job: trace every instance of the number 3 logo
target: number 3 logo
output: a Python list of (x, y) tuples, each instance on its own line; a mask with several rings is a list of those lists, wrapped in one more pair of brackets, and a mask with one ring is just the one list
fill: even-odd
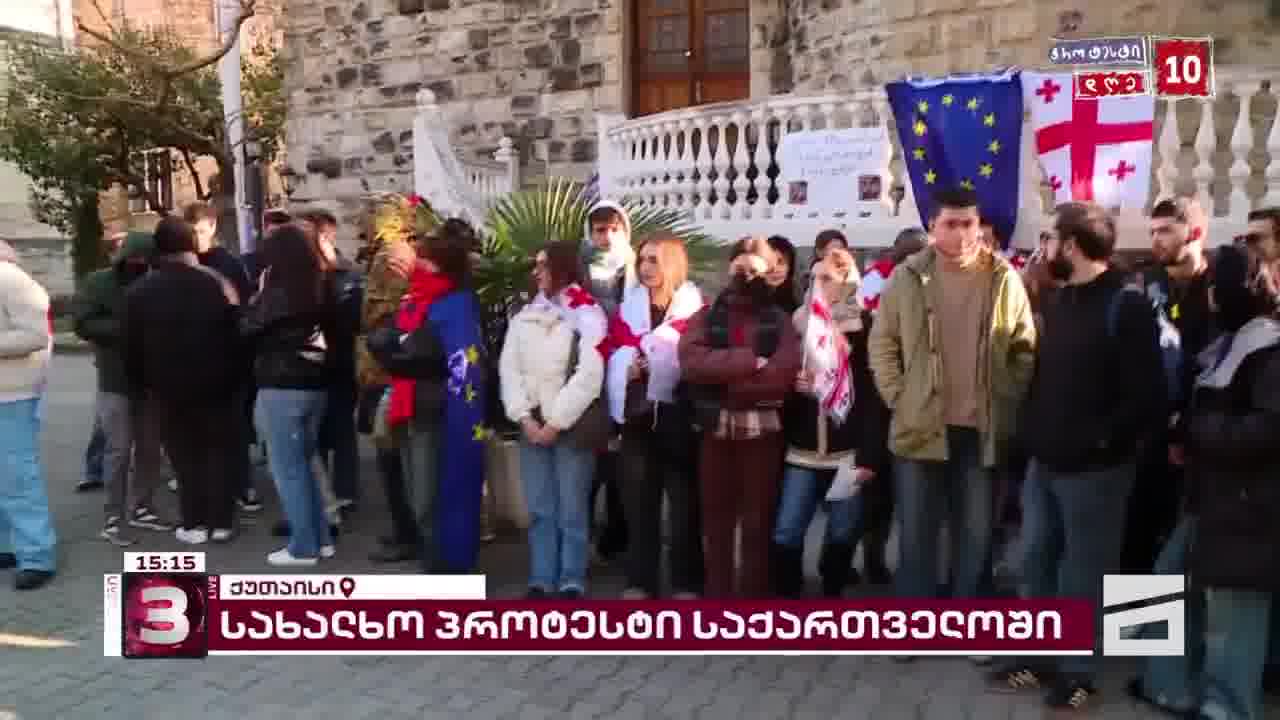
[[(190, 626), (186, 614), (188, 603), (186, 593), (177, 587), (153, 587), (144, 588), (141, 592), (141, 600), (146, 606), (147, 613), (139, 635), (140, 641), (153, 645), (175, 645), (185, 640), (190, 632)], [(166, 623), (168, 629), (158, 629), (153, 626)], [(168, 603), (168, 607), (152, 605), (161, 602)]]

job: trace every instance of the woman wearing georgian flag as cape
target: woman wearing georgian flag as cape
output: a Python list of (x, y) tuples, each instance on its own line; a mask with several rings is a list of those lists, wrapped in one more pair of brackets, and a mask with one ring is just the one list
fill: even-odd
[(628, 584), (624, 599), (655, 597), (660, 591), (659, 571), (661, 506), (664, 489), (669, 500), (672, 537), (671, 562), (671, 588), (676, 597), (688, 597), (701, 592), (702, 564), (697, 478), (694, 466), (695, 448), (690, 415), (678, 400), (681, 371), (676, 348), (689, 318), (704, 305), (700, 290), (688, 280), (688, 254), (681, 239), (667, 236), (648, 239), (640, 248), (637, 258), (638, 284), (625, 290), (618, 312), (610, 317), (606, 390), (610, 414), (622, 427), (622, 495), (629, 536), (626, 564)]
[(886, 441), (888, 414), (874, 386), (867, 361), (866, 340), (872, 314), (858, 302), (858, 269), (847, 249), (832, 249), (813, 269), (813, 285), (792, 320), (804, 343), (804, 367), (784, 405), (783, 428), (787, 441), (786, 461), (773, 539), (773, 573), (776, 593), (790, 599), (803, 594), (803, 542), (818, 506), (823, 504), (828, 516), (819, 567), (825, 597), (840, 597), (850, 579), (853, 554), (863, 529), (863, 498), (861, 493), (841, 499), (824, 500), (842, 465), (850, 464), (859, 482), (873, 482), (888, 459)]

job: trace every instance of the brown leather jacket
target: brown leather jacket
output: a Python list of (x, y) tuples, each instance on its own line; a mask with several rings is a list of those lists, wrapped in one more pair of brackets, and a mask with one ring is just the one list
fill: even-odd
[(794, 384), (802, 363), (801, 341), (788, 316), (780, 315), (778, 347), (763, 369), (756, 370), (756, 354), (751, 344), (758, 318), (738, 307), (730, 307), (729, 318), (731, 345), (726, 348), (713, 347), (709, 335), (708, 321), (710, 308), (704, 308), (691, 317), (689, 324), (679, 343), (679, 357), (684, 381), (704, 385), (722, 385), (726, 387), (724, 410), (747, 410), (759, 407), (780, 408)]

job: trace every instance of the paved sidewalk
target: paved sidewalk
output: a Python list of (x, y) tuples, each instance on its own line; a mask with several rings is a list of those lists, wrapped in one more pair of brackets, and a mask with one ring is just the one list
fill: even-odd
[[(967, 660), (951, 659), (896, 665), (883, 658), (594, 657), (500, 658), (419, 657), (214, 658), (204, 661), (129, 661), (101, 658), (101, 574), (121, 570), (120, 550), (99, 540), (102, 494), (74, 494), (91, 421), (93, 373), (87, 356), (57, 355), (44, 440), (50, 489), (61, 540), (61, 574), (49, 588), (33, 593), (13, 593), (8, 573), (0, 574), (0, 720), (274, 719), (295, 716), (313, 720), (488, 718), (617, 718), (696, 718), (703, 720), (874, 718), (878, 720), (1021, 720), (1043, 716), (1038, 700), (984, 694), (979, 673)], [(381, 500), (370, 462), (363, 483), (368, 500), (339, 544), (339, 558), (326, 566), (335, 572), (384, 572), (364, 561), (380, 528)], [(270, 505), (262, 520), (230, 546), (207, 546), (209, 568), (224, 572), (264, 572), (263, 555), (278, 546), (268, 527), (278, 514)], [(525, 550), (517, 537), (487, 546), (481, 559), (495, 595), (518, 594), (524, 580)], [(1159, 717), (1133, 705), (1121, 694), (1124, 666), (1118, 666), (1105, 678), (1107, 699), (1094, 717), (1134, 720)], [(144, 533), (138, 549), (180, 549), (171, 536)], [(620, 580), (606, 572), (594, 585), (601, 593), (620, 591)], [(34, 643), (59, 643), (63, 647), (35, 648)]]

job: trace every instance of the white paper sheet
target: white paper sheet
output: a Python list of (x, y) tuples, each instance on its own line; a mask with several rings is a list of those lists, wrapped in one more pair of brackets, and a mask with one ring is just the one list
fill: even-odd
[(862, 482), (859, 478), (854, 461), (852, 459), (841, 464), (833, 481), (830, 489), (825, 497), (826, 501), (837, 501), (846, 500), (853, 497), (861, 490)]

